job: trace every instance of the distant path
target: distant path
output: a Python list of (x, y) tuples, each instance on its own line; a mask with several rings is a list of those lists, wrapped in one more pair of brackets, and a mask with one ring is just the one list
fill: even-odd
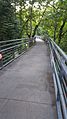
[(57, 119), (56, 115), (55, 93), (54, 95), (54, 86), (51, 74), (50, 62), (49, 51), (48, 46), (42, 42), (38, 42), (36, 46), (35, 46), (22, 56), (18, 59), (5, 68), (4, 67), (3, 71), (0, 71), (0, 119)]

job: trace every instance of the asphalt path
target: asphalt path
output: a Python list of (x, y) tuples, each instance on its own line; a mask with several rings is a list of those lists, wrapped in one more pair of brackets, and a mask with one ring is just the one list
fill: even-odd
[(52, 73), (50, 63), (50, 52), (47, 44), (43, 42), (36, 42), (38, 43), (27, 52), (24, 55), (17, 59), (9, 65), (2, 70), (0, 72), (0, 119), (57, 119), (56, 106), (55, 93), (54, 89), (54, 85), (52, 77)]

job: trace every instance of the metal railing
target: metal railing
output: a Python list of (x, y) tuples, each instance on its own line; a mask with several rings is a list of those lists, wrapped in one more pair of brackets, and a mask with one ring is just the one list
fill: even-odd
[(23, 53), (30, 47), (35, 43), (33, 42), (35, 42), (33, 38), (30, 39), (26, 38), (22, 38), (20, 39), (8, 40), (4, 41), (0, 41), (0, 69), (1, 69), (12, 61), (16, 58), (18, 57)]
[(67, 119), (67, 56), (60, 48), (52, 39), (50, 39), (48, 40), (49, 44), (51, 53), (51, 64), (53, 71), (53, 76), (55, 89), (56, 99), (57, 111), (58, 115), (58, 119)]

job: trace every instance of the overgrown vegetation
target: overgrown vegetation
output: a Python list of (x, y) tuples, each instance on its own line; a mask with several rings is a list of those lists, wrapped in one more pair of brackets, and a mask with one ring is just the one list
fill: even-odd
[(66, 52), (67, 52), (67, 0), (0, 0), (0, 41), (4, 40), (13, 39), (24, 37), (28, 37), (27, 36), (30, 38), (33, 37), (37, 34), (38, 35), (43, 35), (47, 34), (48, 36), (52, 37), (55, 42), (57, 42), (60, 47)]

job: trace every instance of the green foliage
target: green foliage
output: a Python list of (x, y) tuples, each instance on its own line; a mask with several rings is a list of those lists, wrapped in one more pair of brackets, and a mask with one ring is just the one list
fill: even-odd
[(59, 1), (59, 0), (56, 2), (50, 3), (47, 10), (46, 11), (46, 12), (40, 25), (40, 27), (43, 27), (41, 28), (45, 30), (43, 31), (47, 31), (50, 37), (52, 37), (64, 51), (67, 52), (67, 0)]
[(60, 46), (65, 52), (67, 55), (67, 33), (64, 37), (63, 39), (62, 37), (62, 40), (60, 44)]
[(27, 36), (30, 38), (36, 34), (45, 36), (47, 34), (54, 39), (65, 52), (67, 52), (67, 0), (35, 0), (0, 0), (0, 38), (1, 42), (3, 40), (13, 39), (16, 38), (20, 38), (24, 36), (26, 37)]
[(6, 40), (16, 38), (19, 36), (17, 34), (18, 30), (17, 21), (15, 17), (15, 12), (14, 14), (15, 10), (14, 8), (11, 4), (11, 1), (7, 0), (2, 0), (4, 1), (0, 0), (0, 41), (4, 40), (8, 39)]

